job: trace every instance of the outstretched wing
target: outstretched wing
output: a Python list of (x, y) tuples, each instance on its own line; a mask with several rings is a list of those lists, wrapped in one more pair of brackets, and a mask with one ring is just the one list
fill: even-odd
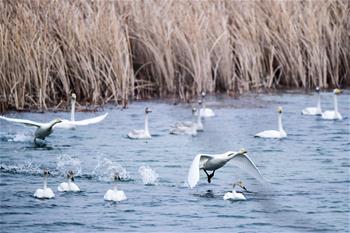
[(200, 174), (200, 163), (203, 162), (203, 159), (209, 159), (213, 157), (209, 155), (197, 154), (199, 155), (196, 155), (192, 162), (191, 166), (189, 170), (188, 176), (188, 180), (187, 181), (190, 188), (191, 188), (195, 187), (199, 180)]
[(9, 118), (1, 116), (0, 115), (0, 119), (1, 119), (11, 122), (23, 124), (29, 126), (37, 127), (41, 127), (43, 124), (28, 120), (24, 119)]
[(105, 119), (105, 118), (108, 114), (107, 112), (106, 114), (96, 117), (83, 120), (78, 121), (62, 120), (62, 122), (55, 125), (54, 127), (56, 128), (60, 128), (69, 129), (74, 128), (77, 126), (83, 126), (91, 124), (95, 124), (100, 122)]
[(75, 123), (75, 125), (79, 126), (83, 126), (87, 125), (94, 124), (98, 123), (105, 119), (108, 114), (109, 113), (106, 113), (102, 115), (97, 117), (87, 119), (73, 122)]
[(262, 183), (266, 183), (267, 182), (261, 174), (259, 170), (255, 165), (251, 159), (245, 154), (236, 154), (231, 160), (234, 165), (240, 168), (255, 178), (260, 182)]

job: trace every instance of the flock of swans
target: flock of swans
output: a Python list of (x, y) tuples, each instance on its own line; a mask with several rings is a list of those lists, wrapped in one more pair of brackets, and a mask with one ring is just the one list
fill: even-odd
[[(207, 178), (208, 183), (210, 183), (216, 171), (221, 168), (229, 161), (234, 165), (245, 171), (260, 182), (265, 183), (266, 181), (252, 160), (249, 158), (245, 149), (242, 149), (237, 152), (229, 151), (222, 154), (197, 154), (194, 158), (188, 172), (187, 183), (191, 189), (196, 186), (200, 178), (200, 170), (203, 170)], [(38, 123), (30, 120), (10, 118), (0, 116), (1, 119), (11, 122), (32, 126), (37, 128), (34, 134), (34, 142), (36, 145), (38, 139), (43, 140), (52, 133), (55, 128), (74, 129), (78, 126), (90, 125), (98, 123), (105, 119), (108, 113), (93, 118), (77, 121), (75, 119), (75, 111), (76, 95), (72, 93), (71, 106), (71, 120), (57, 119), (47, 123)], [(201, 100), (198, 101), (198, 109), (192, 107), (192, 121), (178, 122), (172, 125), (169, 133), (176, 135), (187, 135), (196, 136), (198, 132), (203, 131), (203, 127), (202, 118), (216, 116), (213, 110), (205, 106), (205, 94), (203, 91)], [(338, 110), (337, 95), (343, 91), (334, 88), (334, 110), (322, 112), (321, 107), (321, 97), (320, 90), (317, 86), (316, 90), (317, 94), (317, 103), (316, 107), (309, 107), (302, 110), (303, 115), (321, 116), (322, 119), (329, 120), (342, 120), (342, 117)], [(273, 138), (278, 139), (288, 137), (283, 127), (282, 120), (283, 107), (278, 107), (278, 130), (267, 130), (256, 134), (255, 137), (266, 138)], [(144, 129), (134, 130), (130, 131), (127, 135), (129, 139), (152, 139), (149, 129), (148, 116), (152, 111), (148, 106), (145, 110), (145, 118)], [(61, 192), (80, 192), (79, 188), (74, 182), (74, 175), (73, 171), (68, 171), (66, 175), (67, 181), (62, 183), (58, 186), (57, 190)], [(50, 173), (46, 168), (43, 173), (44, 176), (43, 189), (37, 189), (34, 195), (37, 198), (45, 198), (49, 199), (55, 196), (53, 191), (47, 187), (47, 179)], [(232, 192), (227, 192), (223, 197), (224, 200), (245, 200), (243, 193), (236, 190), (237, 186), (247, 191), (242, 181), (233, 184), (233, 188)], [(113, 189), (109, 189), (104, 195), (104, 199), (108, 201), (122, 201), (127, 199), (124, 191), (118, 190), (116, 184)], [(120, 181), (120, 177), (118, 173), (114, 173), (112, 178), (115, 182)]]

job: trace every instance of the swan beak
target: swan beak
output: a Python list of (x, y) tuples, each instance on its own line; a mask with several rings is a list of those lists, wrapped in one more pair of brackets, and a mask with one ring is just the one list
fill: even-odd
[(74, 181), (74, 177), (72, 175), (71, 179), (73, 183)]
[(243, 148), (241, 148), (239, 152), (239, 154), (246, 154), (247, 152), (248, 151)]
[(282, 107), (278, 107), (277, 111), (278, 113), (282, 113), (283, 111)]
[(248, 191), (245, 186), (241, 186), (243, 190)]

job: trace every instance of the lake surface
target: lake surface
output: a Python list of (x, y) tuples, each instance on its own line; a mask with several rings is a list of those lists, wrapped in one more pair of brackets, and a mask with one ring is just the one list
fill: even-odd
[[(46, 147), (35, 147), (32, 142), (32, 129), (0, 120), (0, 143), (1, 173), (0, 196), (0, 232), (128, 232), (296, 232), (349, 232), (350, 220), (350, 120), (350, 91), (338, 96), (340, 113), (346, 118), (342, 121), (325, 121), (317, 117), (300, 115), (303, 108), (316, 105), (316, 96), (290, 93), (279, 95), (247, 95), (237, 99), (218, 97), (209, 99), (207, 105), (216, 111), (217, 117), (204, 120), (205, 131), (196, 137), (169, 135), (169, 125), (178, 121), (191, 120), (191, 105), (174, 105), (158, 101), (146, 102), (135, 102), (126, 110), (110, 106), (105, 107), (103, 112), (75, 114), (78, 120), (109, 112), (108, 116), (102, 123), (70, 130), (57, 129), (46, 140)], [(191, 190), (186, 185), (188, 169), (195, 155), (199, 153), (223, 153), (229, 150), (237, 151), (243, 147), (271, 185), (263, 186), (238, 168), (229, 163), (215, 173), (212, 183), (208, 184), (202, 170), (199, 185)], [(289, 136), (281, 140), (273, 140), (254, 138), (255, 133), (270, 129), (277, 129), (277, 117), (276, 108), (283, 105), (283, 125)], [(154, 137), (149, 141), (127, 139), (126, 135), (130, 130), (143, 127), (143, 110), (148, 105), (154, 110), (150, 115), (150, 130)], [(128, 200), (118, 203), (105, 202), (103, 198), (105, 192), (114, 185), (110, 178), (113, 171), (119, 171), (123, 179), (116, 185), (127, 194)], [(45, 122), (58, 117), (69, 119), (69, 112), (50, 113), (20, 113), (10, 112), (6, 116)], [(232, 189), (232, 183), (242, 179), (250, 193), (245, 193), (247, 201), (233, 202), (223, 200), (224, 193)], [(73, 169), (77, 174), (75, 181), (81, 188), (81, 193), (59, 193), (56, 187), (65, 180), (64, 175), (67, 169)], [(42, 187), (42, 168), (48, 168), (52, 174), (48, 180), (48, 185), (56, 194), (55, 199), (39, 200), (33, 197), (35, 190)], [(333, 93), (322, 93), (322, 110), (333, 109)], [(152, 183), (145, 186), (144, 181)]]

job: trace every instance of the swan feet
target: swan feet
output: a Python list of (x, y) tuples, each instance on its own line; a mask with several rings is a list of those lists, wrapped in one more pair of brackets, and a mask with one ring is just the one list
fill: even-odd
[(211, 179), (213, 178), (215, 171), (215, 170), (211, 173), (213, 174), (208, 174), (208, 172), (204, 169), (203, 169), (207, 176), (208, 182), (209, 183), (211, 183)]

